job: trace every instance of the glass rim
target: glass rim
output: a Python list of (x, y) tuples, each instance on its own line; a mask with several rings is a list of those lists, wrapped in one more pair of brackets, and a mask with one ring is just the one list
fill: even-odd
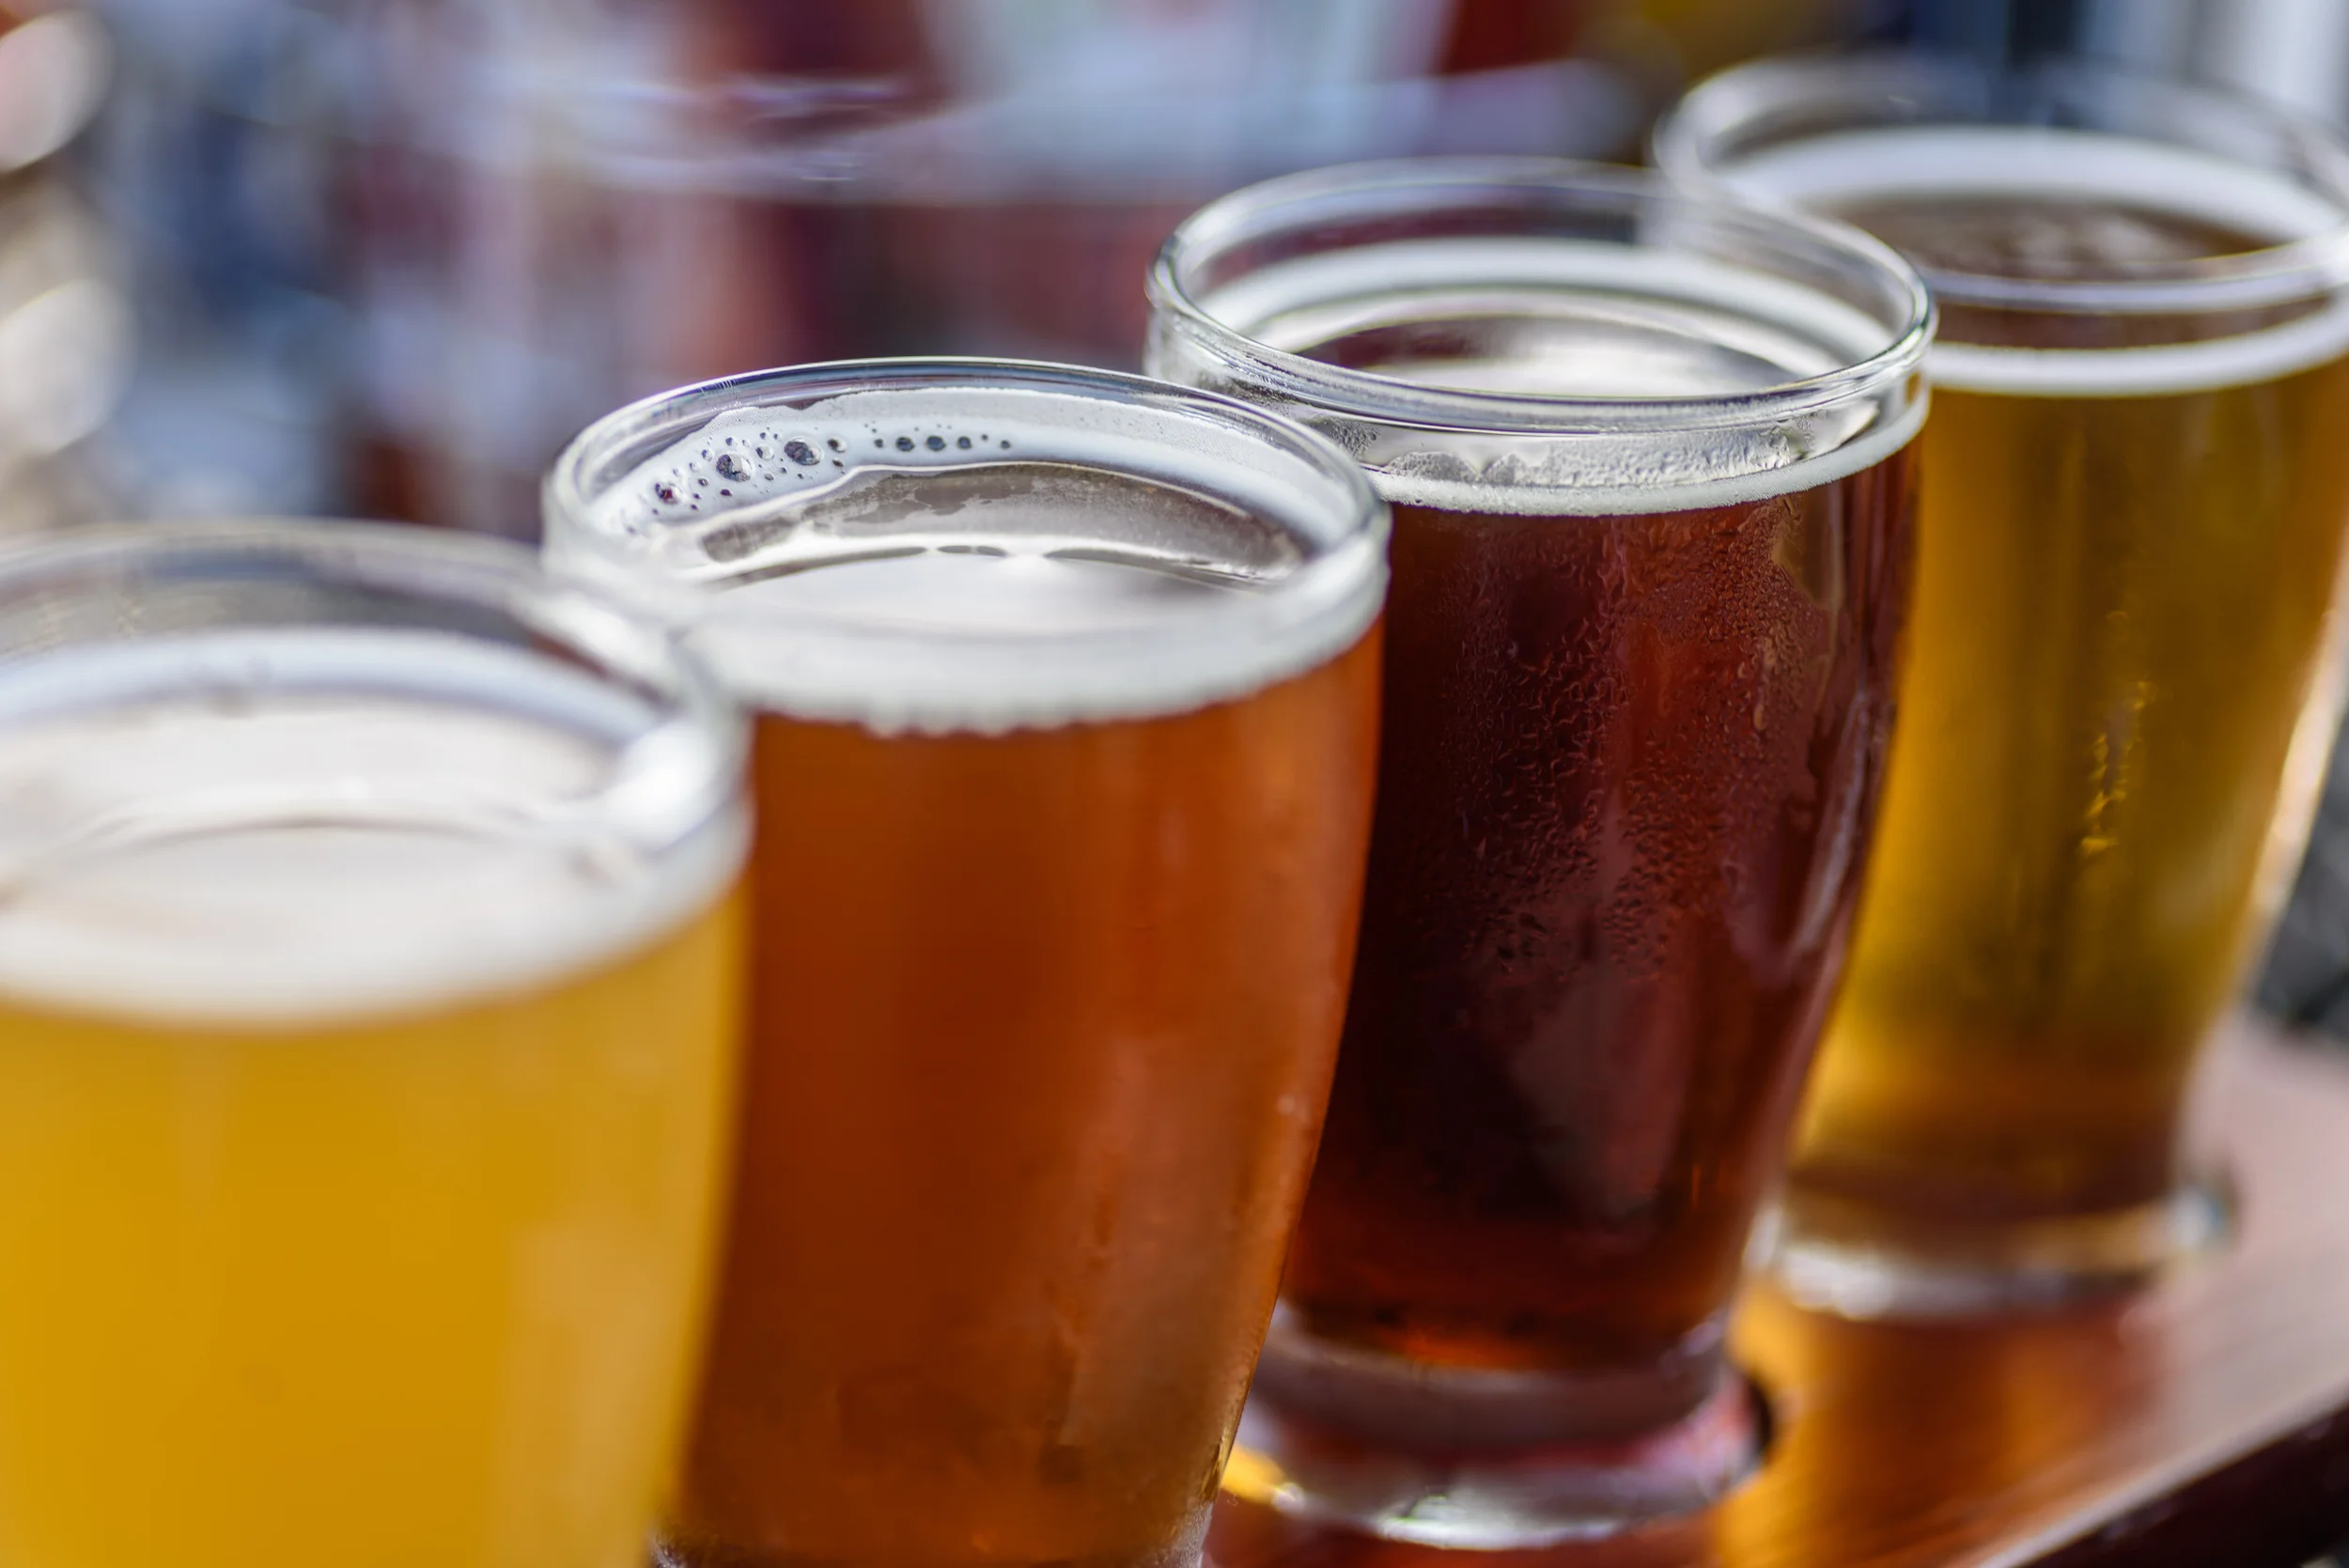
[[(746, 721), (716, 677), (659, 623), (586, 583), (545, 569), (534, 551), (508, 540), (412, 524), (335, 519), (257, 517), (99, 523), (0, 547), (0, 608), (23, 594), (130, 591), (158, 570), (211, 582), (306, 581), (500, 614), (581, 660), (595, 679), (650, 693), (646, 726), (615, 746), (615, 761), (604, 776), (575, 797), (599, 831), (622, 832), (636, 848), (658, 856), (676, 850), (739, 810), (749, 743)], [(57, 644), (60, 652), (109, 640), (72, 638)]]
[(647, 396), (596, 419), (568, 443), (545, 476), (540, 494), (547, 515), (584, 521), (599, 498), (587, 480), (591, 467), (621, 447), (707, 411), (709, 415), (742, 408), (779, 405), (783, 400), (759, 396), (773, 390), (803, 392), (810, 400), (857, 392), (952, 387), (980, 392), (995, 389), (1063, 393), (1103, 392), (1126, 399), (1143, 398), (1212, 411), (1291, 448), (1331, 480), (1355, 492), (1355, 513), (1335, 538), (1347, 538), (1381, 527), (1385, 508), (1356, 465), (1335, 443), (1310, 428), (1235, 397), (1136, 374), (1072, 364), (985, 355), (908, 355), (809, 362), (750, 371), (690, 383)]
[[(2024, 279), (1917, 263), (1934, 291), (1952, 304), (2068, 314), (2177, 315), (2291, 303), (2323, 296), (2349, 281), (2349, 141), (2310, 115), (2241, 91), (2168, 77), (2117, 64), (2056, 54), (1999, 64), (1949, 52), (1825, 49), (1773, 55), (1725, 69), (1693, 85), (1657, 125), (1650, 138), (1650, 160), (1661, 173), (1695, 192), (1736, 191), (1748, 198), (1781, 205), (1735, 185), (1720, 166), (1721, 142), (1867, 86), (1911, 110), (1904, 118), (1811, 127), (1784, 139), (1937, 125), (2049, 129), (2047, 123), (1983, 110), (1937, 118), (1915, 113), (1916, 95), (1953, 87), (1999, 90), (2045, 107), (2080, 90), (2125, 93), (2206, 115), (2221, 116), (2299, 151), (2321, 153), (2331, 179), (2309, 189), (2338, 208), (2340, 221), (2319, 232), (2230, 255), (2130, 267), (2127, 275), (2108, 278)], [(2105, 132), (2165, 147), (2209, 151), (2184, 138), (2134, 131)], [(2290, 173), (2232, 153), (2214, 153), (2266, 174)]]
[[(987, 356), (942, 355), (812, 362), (719, 378), (657, 394), (607, 414), (578, 434), (549, 470), (542, 490), (548, 550), (566, 567), (644, 601), (675, 627), (791, 643), (792, 670), (734, 682), (745, 701), (808, 718), (855, 721), (885, 732), (989, 733), (1034, 725), (1182, 713), (1318, 668), (1357, 641), (1383, 606), (1390, 510), (1357, 462), (1329, 438), (1276, 412), (1218, 393), (1099, 367)], [(1137, 418), (1197, 425), (1276, 452), (1292, 469), (1239, 465), (1209, 451), (1190, 455), (1195, 471), (1162, 475), (1213, 494), (1219, 465), (1235, 475), (1221, 498), (1267, 520), (1304, 549), (1303, 558), (1256, 592), (1160, 622), (1066, 629), (1027, 637), (982, 627), (902, 628), (862, 613), (795, 605), (786, 614), (727, 613), (723, 584), (688, 581), (629, 557), (639, 538), (598, 517), (607, 498), (649, 458), (728, 412), (817, 407), (837, 396), (889, 395), (1021, 396), (1140, 410)], [(1162, 673), (1174, 661), (1230, 667), (1202, 677), (1192, 699), (1117, 697), (1118, 682), (1173, 688)], [(1208, 658), (1198, 651), (1216, 628), (1229, 644)], [(1093, 460), (1043, 449), (1042, 458), (1086, 466)], [(1039, 650), (1050, 650), (1053, 680), (1037, 674)], [(1286, 489), (1285, 505), (1261, 501), (1263, 491)], [(1003, 689), (985, 694), (977, 687), (990, 671)], [(1327, 642), (1326, 650), (1307, 660), (1301, 649)], [(730, 661), (712, 652), (723, 677)]]
[[(1194, 211), (1168, 237), (1153, 262), (1145, 287), (1155, 315), (1217, 358), (1247, 368), (1252, 382), (1302, 404), (1436, 431), (1493, 434), (1624, 433), (1739, 427), (1806, 415), (1883, 394), (1921, 369), (1937, 318), (1935, 302), (1916, 270), (1897, 251), (1852, 226), (1797, 210), (1725, 194), (1691, 193), (1651, 171), (1565, 158), (1532, 155), (1441, 155), (1344, 163), (1268, 179), (1233, 192)], [(1501, 393), (1437, 387), (1332, 365), (1262, 343), (1216, 317), (1198, 298), (1187, 276), (1206, 260), (1236, 245), (1280, 231), (1282, 214), (1332, 216), (1349, 199), (1363, 205), (1342, 215), (1433, 210), (1425, 199), (1450, 188), (1459, 208), (1506, 194), (1555, 197), (1585, 210), (1639, 205), (1713, 218), (1753, 232), (1805, 243), (1890, 284), (1903, 303), (1882, 349), (1835, 370), (1734, 394), (1638, 397)], [(1422, 200), (1408, 210), (1392, 200), (1407, 194)]]

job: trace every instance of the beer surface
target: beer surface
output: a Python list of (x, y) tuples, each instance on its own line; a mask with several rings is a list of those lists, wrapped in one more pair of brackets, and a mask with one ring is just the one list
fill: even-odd
[[(1329, 1121), (1283, 1292), (1306, 1332), (1439, 1366), (1602, 1374), (1709, 1352), (1782, 1140), (1854, 899), (1880, 772), (1909, 542), (1906, 453), (1862, 429), (1846, 450), (1698, 489), (1712, 505), (1642, 514), (1575, 515), (1576, 495), (1502, 487), (1492, 507), (1400, 505), (1389, 613), (1382, 762), (1364, 925)], [(1636, 332), (1607, 303), (1570, 295), (1474, 333), (1423, 290), (1384, 302), (1395, 323), (1324, 344), (1283, 345), (1412, 380), (1519, 391), (1619, 384), (1663, 396), (1703, 396), (1784, 383), (1819, 368), (1817, 345), (1766, 356), (1758, 331), (1707, 349), (1699, 311), (1657, 313)], [(1679, 1412), (1648, 1408), (1629, 1419), (1651, 1426)]]
[(2112, 202), (2086, 201), (2055, 195), (2003, 197), (1881, 197), (1836, 205), (1832, 215), (1875, 233), (1921, 265), (1995, 277), (2055, 281), (2107, 280), (2266, 248), (2272, 240), (2197, 217)]
[(832, 566), (756, 580), (732, 590), (732, 609), (740, 613), (811, 613), (851, 618), (863, 625), (908, 630), (979, 630), (1042, 639), (1071, 632), (1110, 629), (1180, 617), (1233, 590), (1227, 582), (1147, 558), (1125, 560), (951, 544), (909, 553), (850, 559)]
[[(733, 843), (659, 869), (577, 830), (561, 807), (605, 780), (631, 716), (549, 663), (426, 636), (238, 636), (69, 652), (0, 669), (0, 1560), (86, 1568), (456, 1564), (498, 1568), (620, 1561), (638, 1546), (682, 1411), (733, 1075)], [(387, 694), (436, 687), (480, 693), (480, 706)], [(186, 697), (191, 668), (221, 674), (206, 696)]]

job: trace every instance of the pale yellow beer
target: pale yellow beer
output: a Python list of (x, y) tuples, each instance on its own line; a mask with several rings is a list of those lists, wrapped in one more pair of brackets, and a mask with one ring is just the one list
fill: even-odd
[[(620, 1568), (634, 1561), (674, 1455), (701, 1313), (732, 1095), (738, 955), (733, 884), (743, 839), (726, 740), (657, 720), (655, 698), (597, 672), (541, 621), (550, 654), (428, 623), (493, 616), (481, 603), (426, 604), (374, 586), (348, 615), (349, 583), (257, 584), (240, 575), (314, 568), (304, 545), (272, 530), (154, 573), (141, 547), (0, 565), (0, 1561), (59, 1568), (311, 1568), (322, 1562), (391, 1568)], [(74, 629), (177, 615), (210, 601), (184, 632), (82, 638)], [(412, 539), (360, 534), (360, 566), (414, 569)], [(496, 556), (515, 595), (539, 593), (526, 562)]]

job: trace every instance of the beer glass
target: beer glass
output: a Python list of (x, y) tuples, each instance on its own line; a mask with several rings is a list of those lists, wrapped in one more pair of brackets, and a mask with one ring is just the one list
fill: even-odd
[(2223, 1205), (2181, 1162), (2180, 1126), (2194, 1061), (2266, 930), (2299, 857), (2338, 714), (2338, 583), (2349, 496), (2349, 147), (2288, 114), (2202, 91), (2058, 61), (2009, 73), (1946, 59), (1859, 57), (1764, 62), (1702, 85), (1657, 136), (1657, 159), (1682, 179), (1759, 193), (1850, 218), (1905, 249), (1940, 298), (1944, 330), (1929, 362), (1937, 408), (1922, 456), (1917, 605), (1882, 832), (1851, 965), (1799, 1133), (1781, 1273), (1800, 1298), (1854, 1314), (1979, 1312), (2129, 1285), (2219, 1234)]
[(315, 1568), (315, 1564), (556, 1568), (627, 1562), (640, 1548), (680, 1436), (714, 1249), (733, 1102), (738, 963), (733, 890), (745, 842), (739, 721), (656, 625), (545, 579), (523, 550), (364, 524), (233, 524), (92, 531), (0, 555), (0, 1560), (68, 1568)]
[(1343, 453), (1240, 404), (1118, 375), (995, 361), (902, 361), (802, 366), (687, 390), (613, 415), (578, 440), (549, 480), (549, 551), (664, 605), (755, 710), (752, 1033), (738, 1190), (710, 1362), (663, 1554), (683, 1564), (1194, 1563), (1321, 1126), (1355, 939), (1373, 787), (1387, 512)]
[(1646, 177), (1538, 159), (1364, 164), (1269, 182), (1214, 203), (1176, 230), (1152, 276), (1154, 370), (1292, 412), (1353, 452), (1396, 511), (1381, 768), (1361, 943), (1329, 1120), (1234, 1473), (1237, 1489), (1410, 1540), (1486, 1546), (1543, 1541), (1699, 1506), (1750, 1464), (1755, 1411), (1724, 1362), (1723, 1331), (1754, 1215), (1780, 1170), (1788, 1124), (1839, 961), (1874, 815), (1906, 598), (1912, 439), (1926, 411), (1919, 376), (1932, 312), (1916, 275), (1867, 237), (1809, 220), (1680, 198)]

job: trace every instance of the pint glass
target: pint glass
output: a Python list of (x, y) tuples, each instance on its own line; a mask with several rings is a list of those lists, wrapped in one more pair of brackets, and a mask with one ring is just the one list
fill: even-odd
[(710, 1363), (663, 1553), (687, 1564), (1195, 1563), (1322, 1120), (1355, 939), (1374, 776), (1387, 512), (1343, 453), (1240, 404), (1121, 376), (1008, 363), (902, 361), (809, 366), (708, 385), (623, 411), (583, 435), (549, 481), (549, 547), (561, 560), (660, 599), (756, 710), (753, 1032), (736, 1205)]
[(1724, 1365), (1723, 1330), (1756, 1209), (1770, 1188), (1841, 954), (1875, 813), (1906, 590), (1911, 441), (1926, 411), (1918, 372), (1932, 323), (1922, 286), (1889, 250), (1843, 228), (1676, 197), (1646, 177), (1544, 161), (1440, 161), (1356, 166), (1270, 182), (1214, 203), (1175, 232), (1154, 272), (1153, 369), (1174, 379), (1237, 392), (1317, 426), (1357, 456), (1396, 512), (1381, 769), (1363, 926), (1330, 1113), (1234, 1473), (1238, 1489), (1417, 1541), (1492, 1545), (1546, 1540), (1699, 1506), (1750, 1463), (1753, 1408)]
[(1937, 287), (1945, 325), (1929, 365), (1937, 408), (1922, 454), (1917, 612), (1882, 830), (1850, 969), (1800, 1131), (1781, 1273), (1798, 1297), (1852, 1313), (1973, 1312), (2138, 1281), (2217, 1234), (2219, 1206), (2181, 1164), (2180, 1122), (2195, 1058), (2266, 929), (2301, 849), (2337, 716), (2337, 584), (2349, 489), (2349, 150), (2313, 125), (2220, 95), (2059, 63), (2008, 75), (1949, 60), (1858, 57), (1765, 62), (1703, 84), (1657, 136), (1658, 160), (1686, 181), (1726, 184), (1847, 216), (1906, 250)]
[(619, 1565), (639, 1552), (682, 1431), (733, 1111), (742, 733), (716, 687), (681, 661), (661, 628), (545, 580), (525, 551), (392, 528), (315, 523), (101, 530), (0, 556), (0, 1560), (66, 1568)]

